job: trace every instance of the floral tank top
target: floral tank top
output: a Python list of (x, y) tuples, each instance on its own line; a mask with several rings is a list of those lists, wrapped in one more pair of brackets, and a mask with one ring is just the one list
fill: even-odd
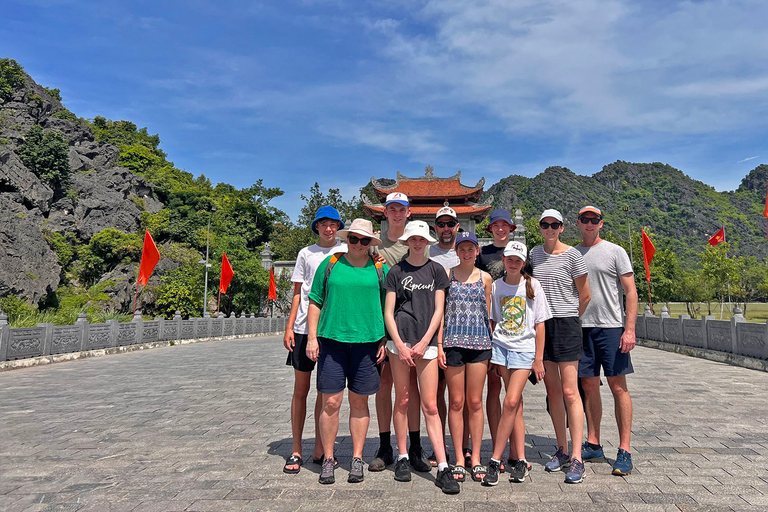
[(451, 274), (451, 281), (447, 296), (445, 311), (444, 348), (454, 347), (477, 350), (490, 350), (492, 346), (492, 340), (485, 291), (482, 278), (472, 283), (463, 283), (455, 279), (452, 269)]

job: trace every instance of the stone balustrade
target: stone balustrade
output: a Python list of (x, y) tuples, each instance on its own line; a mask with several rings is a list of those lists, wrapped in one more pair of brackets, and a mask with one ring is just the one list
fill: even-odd
[(285, 329), (287, 317), (271, 318), (247, 314), (213, 317), (183, 319), (178, 311), (173, 319), (156, 318), (152, 320), (143, 320), (140, 310), (136, 312), (131, 322), (108, 321), (102, 324), (92, 324), (88, 322), (84, 313), (80, 314), (74, 325), (58, 326), (43, 324), (30, 328), (10, 328), (5, 314), (0, 311), (0, 362), (28, 358), (127, 346), (153, 342), (195, 340), (282, 333)]
[(711, 350), (768, 361), (768, 323), (747, 323), (740, 308), (734, 307), (732, 319), (728, 321), (715, 320), (713, 316), (705, 316), (700, 319), (691, 319), (689, 315), (681, 315), (675, 319), (671, 317), (666, 306), (662, 307), (660, 317), (654, 316), (646, 304), (644, 313), (638, 316), (636, 328), (636, 338), (707, 350)]

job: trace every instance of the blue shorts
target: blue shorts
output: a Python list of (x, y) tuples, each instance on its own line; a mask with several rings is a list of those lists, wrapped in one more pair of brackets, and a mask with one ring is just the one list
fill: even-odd
[(318, 338), (320, 351), (317, 369), (317, 390), (322, 393), (335, 394), (340, 392), (347, 388), (353, 393), (366, 396), (375, 394), (380, 389), (380, 376), (377, 370), (376, 359), (379, 342), (357, 343), (343, 343), (327, 338)]
[(630, 374), (634, 372), (631, 360), (630, 353), (622, 353), (620, 347), (621, 337), (624, 331), (623, 327), (609, 328), (590, 327), (582, 329), (583, 337), (583, 355), (579, 365), (579, 377), (599, 377), (601, 366), (606, 377), (612, 377)]
[(494, 343), (492, 347), (492, 356), (490, 362), (497, 365), (503, 366), (508, 369), (531, 369), (535, 359), (535, 352), (520, 352), (509, 350)]

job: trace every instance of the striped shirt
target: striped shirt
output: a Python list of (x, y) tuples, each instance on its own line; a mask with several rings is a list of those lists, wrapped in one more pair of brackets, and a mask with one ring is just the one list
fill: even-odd
[(529, 259), (533, 269), (533, 274), (540, 282), (548, 301), (554, 317), (579, 317), (579, 294), (574, 280), (589, 273), (583, 257), (577, 249), (570, 247), (563, 253), (555, 255), (547, 253), (541, 245), (531, 249)]

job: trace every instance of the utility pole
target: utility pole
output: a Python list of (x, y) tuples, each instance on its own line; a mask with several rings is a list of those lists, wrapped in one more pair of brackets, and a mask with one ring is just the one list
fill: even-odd
[(632, 246), (631, 231), (629, 215), (629, 210), (628, 206), (623, 206), (621, 210), (625, 212), (628, 226), (628, 233), (630, 250), (630, 254), (631, 262), (634, 269), (634, 259), (632, 250)]
[(215, 207), (211, 207), (209, 219), (207, 227), (206, 248), (206, 252), (205, 259), (198, 262), (205, 265), (204, 292), (203, 315), (203, 319), (209, 316), (207, 309), (207, 296), (208, 274), (208, 270), (211, 265), (208, 260), (209, 260), (209, 250), (210, 228), (212, 216), (216, 209)]

